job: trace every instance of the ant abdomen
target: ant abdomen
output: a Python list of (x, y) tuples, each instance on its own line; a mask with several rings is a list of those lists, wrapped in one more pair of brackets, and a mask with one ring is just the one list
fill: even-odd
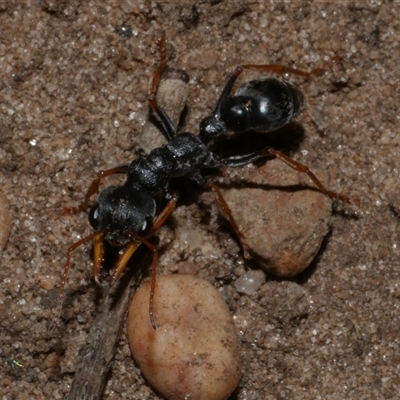
[(276, 78), (266, 78), (264, 79), (252, 80), (247, 82), (240, 86), (234, 94), (227, 97), (221, 105), (221, 119), (225, 122), (227, 130), (231, 130), (237, 133), (253, 130), (259, 132), (270, 132), (279, 129), (296, 117), (301, 110), (305, 101), (304, 96), (300, 90), (289, 82)]

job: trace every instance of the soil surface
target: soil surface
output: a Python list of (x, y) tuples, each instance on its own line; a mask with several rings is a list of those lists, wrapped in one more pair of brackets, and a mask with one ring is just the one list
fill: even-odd
[[(79, 205), (96, 172), (129, 162), (141, 154), (147, 139), (139, 136), (148, 114), (147, 86), (159, 59), (157, 39), (165, 30), (169, 66), (185, 70), (190, 76), (187, 106), (181, 129), (197, 133), (199, 121), (211, 113), (228, 73), (239, 64), (281, 64), (309, 71), (333, 61), (324, 74), (307, 80), (291, 76), (287, 78), (300, 87), (307, 98), (307, 107), (289, 128), (253, 141), (251, 135), (245, 137), (246, 149), (261, 142), (267, 147), (270, 136), (273, 145), (298, 161), (328, 174), (330, 189), (360, 201), (359, 206), (334, 203), (330, 231), (312, 265), (293, 281), (268, 277), (254, 295), (239, 294), (233, 283), (257, 262), (245, 261), (234, 234), (219, 214), (211, 193), (185, 185), (180, 203), (160, 233), (159, 275), (191, 270), (215, 285), (222, 293), (234, 317), (240, 336), (243, 376), (232, 399), (396, 399), (400, 391), (400, 260), (400, 190), (398, 184), (400, 151), (399, 128), (400, 35), (399, 4), (394, 1), (212, 1), (186, 2), (124, 0), (116, 1), (43, 0), (39, 1), (5, 1), (0, 4), (0, 188), (9, 201), (12, 225), (9, 240), (2, 254), (0, 274), (0, 398), (5, 399), (66, 399), (73, 378), (79, 350), (93, 322), (100, 295), (91, 278), (91, 244), (83, 245), (73, 253), (72, 266), (66, 289), (67, 296), (58, 331), (48, 329), (56, 307), (59, 282), (68, 246), (92, 232), (85, 212), (64, 216), (63, 207)], [(131, 358), (124, 328), (102, 399), (158, 399)], [(255, 166), (217, 172), (216, 181), (223, 187), (242, 185)], [(133, 258), (128, 274), (136, 270)], [(244, 80), (258, 73), (244, 73)], [(104, 185), (119, 181), (111, 177)], [(218, 149), (231, 151), (220, 143)]]

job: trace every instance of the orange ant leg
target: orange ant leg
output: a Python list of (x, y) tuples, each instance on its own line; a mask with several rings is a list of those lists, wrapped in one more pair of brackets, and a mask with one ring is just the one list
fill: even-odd
[[(139, 247), (140, 243), (131, 242), (126, 247), (123, 252), (118, 259), (114, 267), (111, 272), (111, 285), (114, 285), (119, 279), (121, 275), (126, 268), (127, 263), (138, 247)], [(174, 210), (178, 199), (178, 195), (174, 194), (172, 198), (157, 217), (153, 224), (153, 226), (149, 233), (147, 233), (142, 239), (146, 240), (153, 236), (161, 227), (165, 222), (168, 217)], [(127, 235), (131, 235), (131, 231), (127, 231)], [(140, 242), (142, 241), (139, 239)]]
[(302, 76), (308, 78), (312, 76), (314, 74), (313, 71), (309, 72), (302, 70), (282, 65), (274, 64), (259, 65), (247, 64), (246, 64), (239, 66), (243, 69), (270, 72), (279, 74), (283, 75), (284, 74), (292, 74)]
[(150, 232), (143, 237), (140, 236), (134, 232), (126, 231), (126, 234), (137, 240), (128, 244), (118, 259), (111, 273), (111, 285), (114, 285), (118, 280), (125, 269), (129, 260), (140, 245), (143, 244), (153, 252), (153, 259), (151, 269), (151, 285), (149, 303), (149, 316), (151, 324), (154, 330), (156, 330), (156, 326), (154, 314), (154, 300), (158, 254), (157, 248), (147, 241), (148, 239), (154, 235), (164, 224), (169, 215), (172, 213), (175, 208), (178, 198), (178, 194), (173, 194), (172, 198), (157, 217)]
[(158, 85), (161, 78), (162, 73), (165, 68), (167, 64), (167, 55), (165, 37), (165, 33), (163, 32), (161, 37), (158, 39), (157, 44), (159, 49), (160, 55), (160, 63), (158, 67), (154, 72), (152, 78), (150, 82), (148, 93), (148, 97), (150, 97), (154, 96), (157, 90)]
[(70, 269), (71, 259), (72, 252), (80, 246), (85, 243), (92, 239), (96, 240), (101, 240), (106, 229), (91, 233), (85, 237), (68, 247), (66, 260), (63, 271), (61, 279), (60, 288), (57, 303), (56, 312), (50, 325), (50, 330), (57, 326), (60, 318), (65, 295), (65, 287), (68, 275)]
[(311, 77), (314, 74), (320, 74), (325, 70), (321, 68), (317, 68), (309, 72), (294, 68), (288, 67), (283, 65), (271, 64), (260, 65), (252, 64), (245, 64), (236, 67), (231, 73), (228, 79), (228, 83), (219, 98), (226, 97), (226, 93), (228, 93), (232, 90), (234, 83), (240, 75), (245, 69), (250, 70), (269, 72), (280, 74), (282, 75), (288, 73), (301, 76), (307, 78)]
[(96, 284), (101, 287), (102, 285), (100, 281), (100, 276), (101, 268), (104, 258), (104, 239), (103, 234), (99, 234), (94, 236), (93, 241), (93, 265), (92, 269), (93, 273), (93, 278)]
[(213, 192), (218, 206), (220, 211), (223, 215), (229, 222), (236, 235), (240, 242), (244, 252), (244, 256), (247, 260), (251, 258), (249, 254), (249, 248), (245, 241), (245, 236), (240, 230), (234, 218), (231, 210), (224, 198), (220, 189), (215, 183), (211, 182), (210, 186)]
[(165, 68), (167, 64), (167, 56), (165, 39), (164, 32), (163, 35), (159, 38), (157, 42), (160, 54), (160, 63), (158, 67), (154, 72), (149, 86), (148, 95), (148, 101), (151, 108), (158, 117), (163, 128), (162, 131), (168, 140), (169, 141), (174, 137), (176, 133), (174, 125), (171, 120), (169, 116), (159, 105), (157, 101), (156, 96), (158, 86), (161, 79), (162, 73)]
[(262, 156), (273, 156), (280, 160), (294, 170), (303, 173), (307, 174), (312, 181), (317, 187), (320, 192), (333, 199), (336, 199), (348, 204), (352, 204), (351, 199), (346, 196), (337, 193), (333, 191), (327, 189), (307, 166), (291, 158), (279, 151), (271, 148), (265, 148), (258, 153)]
[(309, 78), (314, 75), (321, 75), (334, 64), (342, 59), (339, 55), (335, 55), (321, 67), (317, 67), (311, 70), (310, 72), (299, 69), (277, 64), (259, 64), (261, 65), (253, 64), (245, 64), (238, 67), (237, 68), (260, 71), (270, 72), (280, 74), (282, 75), (287, 74), (291, 74)]
[(151, 268), (151, 287), (149, 303), (149, 316), (151, 325), (155, 331), (156, 330), (156, 326), (154, 314), (154, 296), (156, 280), (156, 273), (158, 257), (158, 251), (156, 246), (152, 245), (149, 241), (133, 232), (125, 232), (130, 235), (135, 241), (130, 242), (125, 248), (123, 252), (120, 256), (115, 267), (113, 268), (112, 273), (112, 284), (114, 284), (119, 278), (122, 273), (126, 268), (127, 264), (129, 260), (136, 250), (143, 243), (149, 250), (153, 252), (153, 256)]
[(79, 206), (70, 208), (64, 208), (64, 214), (71, 214), (79, 212), (84, 210), (88, 205), (90, 201), (91, 196), (97, 192), (98, 192), (101, 181), (103, 178), (113, 174), (127, 174), (129, 166), (130, 165), (126, 164), (107, 170), (100, 171), (93, 180), (86, 194), (83, 202)]

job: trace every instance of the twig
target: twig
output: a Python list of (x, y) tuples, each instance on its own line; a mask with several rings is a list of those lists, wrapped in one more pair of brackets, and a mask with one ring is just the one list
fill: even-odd
[(133, 286), (128, 284), (122, 285), (117, 285), (108, 289), (104, 295), (97, 311), (97, 315), (90, 330), (86, 343), (80, 350), (74, 378), (72, 384), (68, 399), (73, 400), (79, 399), (84, 400), (92, 400), (101, 399), (107, 380), (108, 373), (111, 368), (116, 348), (118, 342), (122, 331), (123, 325)]

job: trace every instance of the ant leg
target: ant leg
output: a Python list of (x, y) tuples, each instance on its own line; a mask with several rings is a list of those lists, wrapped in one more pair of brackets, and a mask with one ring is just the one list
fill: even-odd
[(220, 211), (229, 222), (236, 235), (240, 242), (243, 249), (245, 258), (248, 259), (250, 258), (248, 245), (246, 243), (244, 234), (240, 230), (233, 216), (232, 212), (224, 198), (220, 189), (215, 183), (211, 182), (210, 185), (211, 188), (214, 193), (215, 198)]
[(158, 117), (162, 127), (162, 130), (168, 141), (169, 141), (175, 136), (176, 132), (176, 130), (170, 118), (166, 112), (161, 108), (159, 106), (157, 102), (155, 94), (153, 94), (149, 96), (148, 100), (151, 107)]
[(288, 73), (301, 76), (308, 78), (315, 74), (321, 74), (324, 70), (319, 68), (315, 69), (310, 72), (294, 68), (276, 64), (258, 65), (249, 64), (245, 64), (241, 66), (243, 69), (254, 70), (260, 71), (271, 72), (283, 75)]
[(165, 41), (165, 36), (164, 31), (162, 35), (158, 40), (157, 44), (160, 52), (160, 63), (158, 67), (154, 72), (149, 86), (148, 97), (149, 104), (159, 119), (163, 129), (163, 133), (169, 141), (175, 136), (176, 130), (170, 118), (166, 112), (159, 106), (156, 98), (156, 94), (159, 83), (160, 82), (162, 73), (165, 68), (167, 63), (167, 59)]
[(341, 195), (335, 192), (328, 190), (319, 180), (309, 168), (309, 167), (291, 158), (279, 151), (271, 148), (267, 148), (260, 151), (262, 155), (272, 155), (283, 162), (296, 171), (307, 174), (312, 181), (317, 187), (320, 192), (333, 199), (341, 200), (344, 203), (351, 204), (351, 200), (347, 196)]
[(264, 157), (268, 157), (269, 156), (274, 157), (282, 161), (290, 167), (295, 170), (299, 172), (307, 174), (312, 181), (317, 187), (320, 192), (333, 199), (336, 199), (348, 204), (350, 204), (353, 202), (348, 197), (329, 190), (324, 186), (309, 168), (309, 167), (293, 159), (281, 152), (272, 148), (265, 148), (250, 154), (241, 156), (235, 156), (227, 158), (221, 160), (223, 164), (232, 167), (240, 167)]
[(102, 239), (103, 235), (106, 229), (94, 232), (83, 238), (70, 246), (67, 250), (67, 255), (61, 279), (60, 288), (57, 303), (56, 312), (51, 322), (50, 329), (52, 329), (57, 326), (58, 322), (60, 318), (65, 295), (65, 287), (70, 267), (71, 259), (72, 252), (78, 247), (92, 239), (96, 241)]
[(149, 303), (149, 316), (151, 324), (155, 331), (156, 327), (154, 313), (154, 299), (156, 280), (156, 274), (158, 255), (156, 247), (149, 243), (148, 239), (156, 233), (164, 224), (169, 215), (172, 213), (175, 208), (178, 198), (178, 194), (173, 194), (172, 198), (157, 217), (151, 230), (143, 237), (140, 236), (133, 232), (127, 231), (126, 233), (137, 240), (131, 242), (127, 245), (117, 261), (117, 262), (111, 273), (112, 276), (111, 281), (111, 286), (118, 280), (122, 273), (126, 268), (128, 262), (136, 250), (142, 243), (153, 252), (153, 259), (151, 269), (151, 284)]
[(277, 64), (268, 64), (264, 65), (262, 64), (258, 65), (254, 64), (245, 64), (241, 66), (244, 69), (261, 71), (277, 73), (282, 75), (287, 73), (305, 77), (305, 78), (309, 78), (314, 75), (321, 75), (329, 68), (335, 63), (339, 61), (342, 58), (338, 55), (336, 55), (329, 60), (330, 61), (325, 62), (323, 66), (312, 69), (310, 72), (299, 69)]
[(156, 273), (158, 257), (158, 251), (156, 246), (152, 245), (149, 241), (133, 232), (129, 232), (129, 235), (135, 239), (135, 241), (133, 241), (128, 244), (119, 258), (116, 266), (112, 272), (112, 283), (117, 280), (127, 265), (127, 263), (138, 247), (143, 243), (149, 250), (153, 252), (153, 256), (151, 268), (151, 287), (150, 291), (149, 308), (149, 316), (151, 325), (155, 331), (156, 330), (156, 326), (154, 314), (154, 296), (156, 280)]
[[(120, 256), (117, 261), (111, 273), (111, 285), (114, 285), (118, 280), (125, 269), (129, 260), (136, 250), (139, 247), (140, 243), (130, 242), (127, 246), (124, 251)], [(167, 204), (155, 220), (151, 229), (143, 238), (145, 241), (151, 237), (162, 227), (169, 215), (172, 213), (175, 208), (178, 198), (178, 194), (173, 194), (172, 198)], [(127, 231), (127, 235), (131, 235), (131, 231)]]
[(148, 96), (154, 95), (156, 93), (159, 82), (160, 82), (162, 73), (165, 68), (167, 64), (167, 57), (165, 37), (165, 32), (163, 32), (161, 37), (158, 39), (157, 44), (159, 49), (160, 55), (160, 63), (158, 67), (153, 73), (152, 79), (151, 79), (148, 92)]
[(84, 210), (88, 205), (90, 201), (91, 196), (97, 192), (99, 188), (102, 177), (103, 178), (113, 174), (127, 174), (128, 172), (129, 165), (125, 164), (108, 170), (104, 170), (99, 172), (93, 180), (86, 194), (83, 202), (79, 206), (70, 208), (64, 208), (63, 213), (66, 214), (71, 214), (79, 212)]
[(174, 192), (176, 193), (172, 193), (171, 198), (167, 204), (157, 217), (153, 224), (153, 226), (151, 230), (146, 236), (146, 238), (149, 238), (155, 234), (164, 224), (166, 220), (169, 216), (174, 210), (178, 201), (179, 197), (178, 193)]
[(104, 257), (104, 244), (103, 239), (104, 239), (102, 234), (101, 234), (94, 236), (93, 241), (93, 278), (95, 282), (98, 286), (102, 286), (100, 282), (100, 273), (102, 264)]

